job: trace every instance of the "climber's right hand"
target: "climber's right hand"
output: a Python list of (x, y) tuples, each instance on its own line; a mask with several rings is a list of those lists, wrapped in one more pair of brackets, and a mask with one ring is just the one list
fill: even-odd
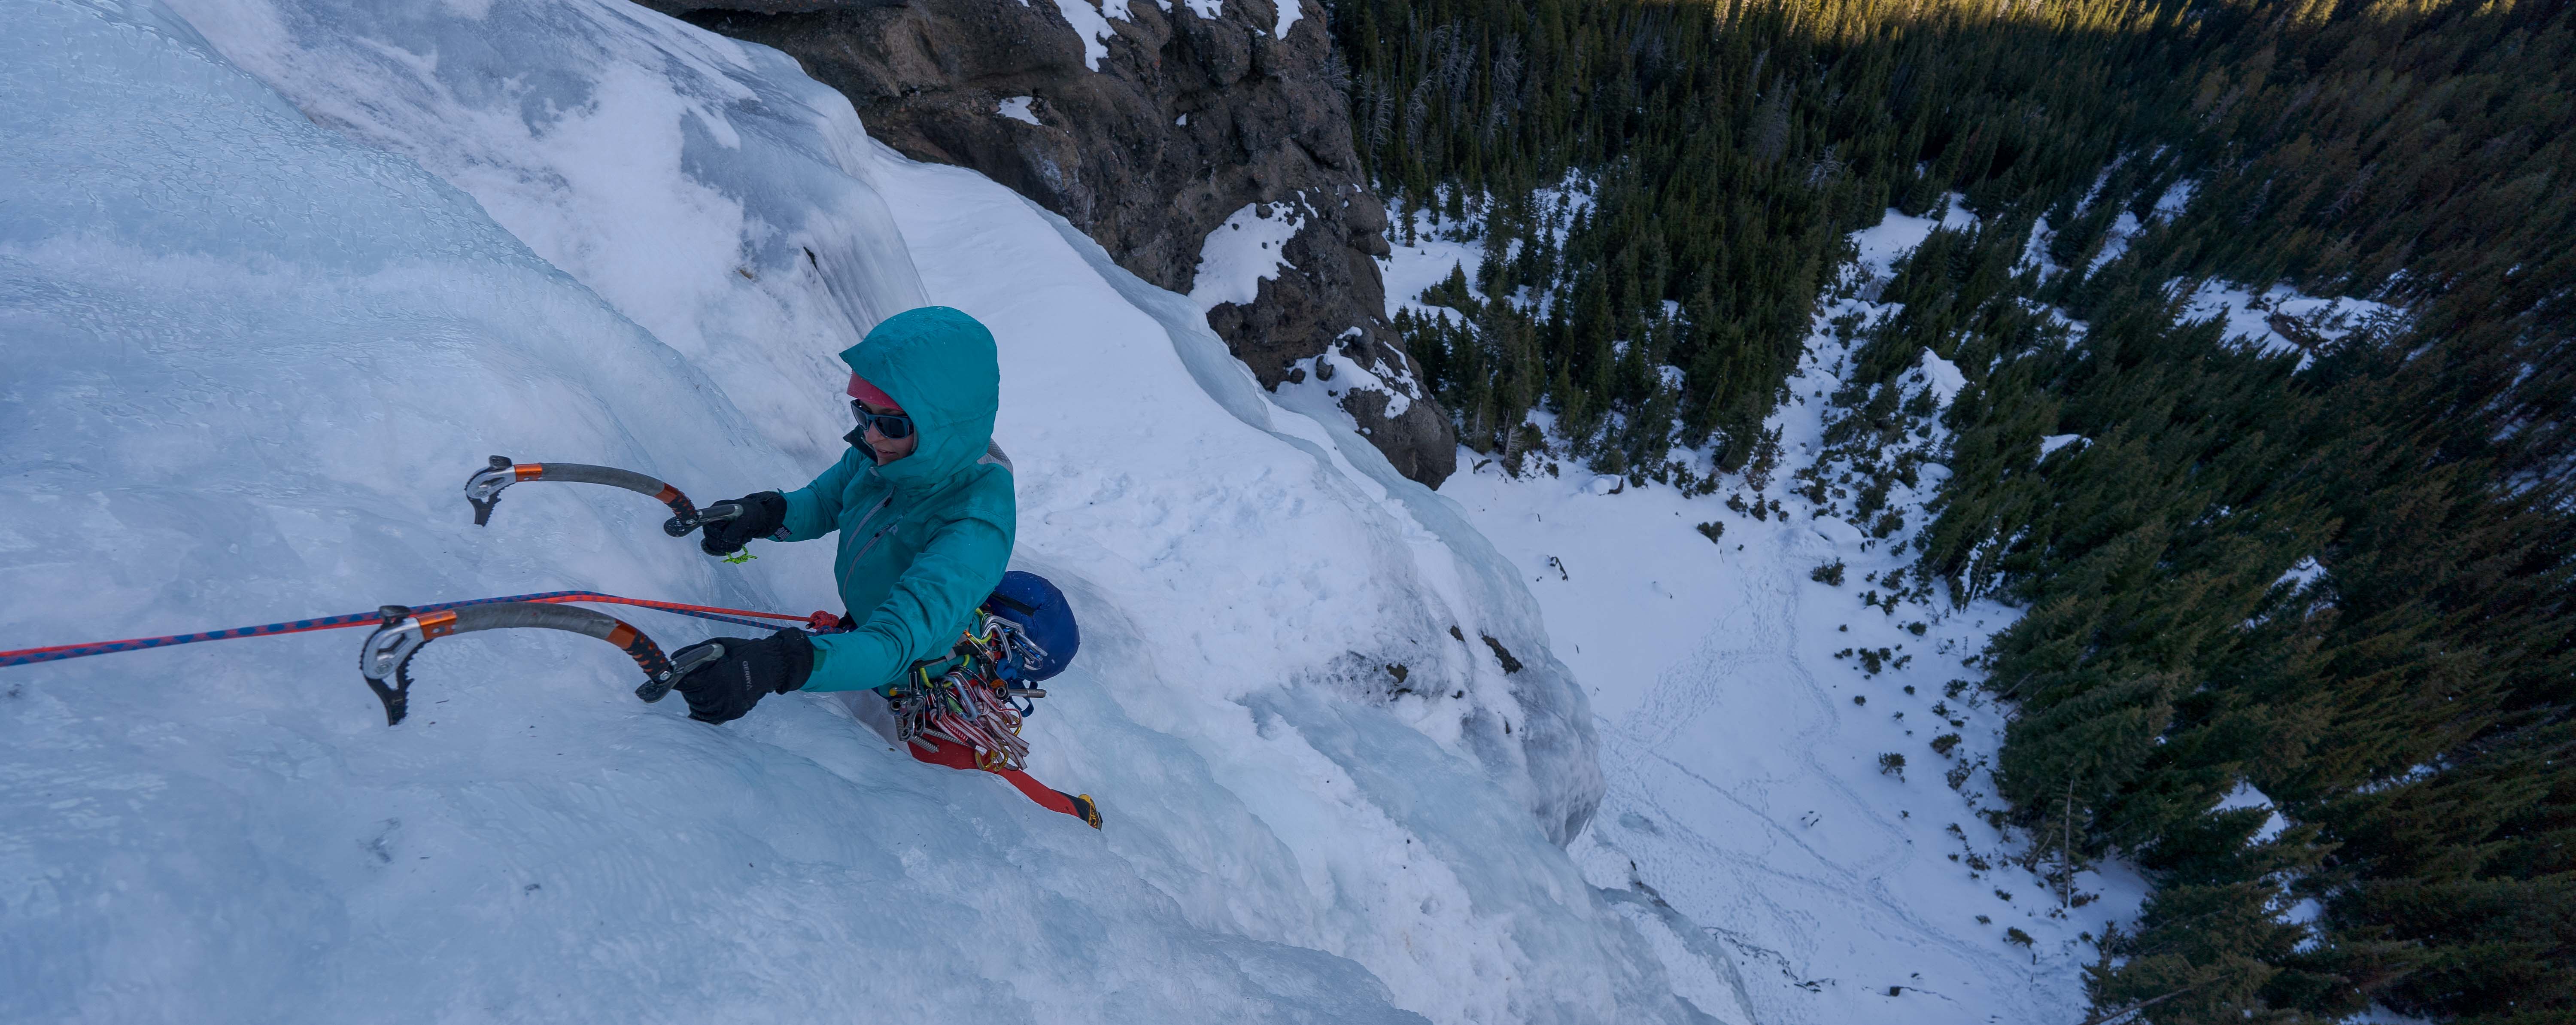
[(750, 539), (771, 537), (782, 528), (787, 506), (783, 496), (776, 491), (764, 491), (733, 500), (743, 510), (738, 516), (705, 524), (700, 543), (701, 550), (712, 556), (725, 556), (740, 551)]
[[(766, 695), (799, 690), (810, 677), (814, 649), (807, 634), (790, 627), (764, 639), (719, 637), (673, 652), (674, 664), (698, 664), (673, 687), (686, 699), (692, 719), (708, 723), (725, 723), (743, 716)], [(712, 660), (696, 657), (712, 646)]]

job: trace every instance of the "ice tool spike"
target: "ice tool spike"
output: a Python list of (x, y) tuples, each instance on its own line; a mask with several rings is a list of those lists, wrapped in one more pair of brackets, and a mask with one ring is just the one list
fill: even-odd
[(478, 526), (486, 526), (502, 490), (518, 482), (539, 480), (598, 484), (633, 491), (665, 503), (674, 513), (662, 527), (671, 537), (682, 537), (707, 524), (732, 519), (744, 511), (738, 503), (724, 502), (700, 510), (675, 487), (655, 478), (618, 468), (574, 463), (543, 463), (515, 464), (508, 456), (491, 455), (487, 467), (471, 476), (464, 489)]

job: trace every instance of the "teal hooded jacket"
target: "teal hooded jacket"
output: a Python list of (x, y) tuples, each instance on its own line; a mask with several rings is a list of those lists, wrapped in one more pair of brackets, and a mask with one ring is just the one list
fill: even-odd
[(772, 540), (803, 541), (839, 533), (835, 572), (840, 596), (857, 624), (853, 631), (814, 636), (815, 660), (804, 691), (874, 689), (895, 682), (914, 661), (947, 654), (1007, 568), (1017, 532), (1012, 471), (991, 442), (998, 404), (999, 361), (992, 333), (969, 315), (948, 307), (922, 307), (887, 318), (840, 356), (850, 369), (891, 396), (913, 420), (920, 440), (913, 454), (880, 467), (861, 442), (804, 488), (787, 494), (784, 525)]

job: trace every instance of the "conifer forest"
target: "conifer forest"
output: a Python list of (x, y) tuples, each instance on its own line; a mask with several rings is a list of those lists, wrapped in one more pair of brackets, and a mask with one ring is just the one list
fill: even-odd
[[(1400, 207), (1480, 227), (1487, 260), (1425, 295), (1457, 315), (1399, 317), (1410, 351), (1469, 446), (1508, 462), (1537, 450), (1608, 473), (1716, 490), (1710, 469), (1825, 497), (1821, 476), (1769, 478), (1778, 442), (1764, 433), (1825, 294), (1867, 288), (1902, 314), (1831, 328), (1860, 342), (1827, 439), (1859, 468), (1853, 521), (1897, 532), (1870, 497), (1930, 459), (1951, 471), (1898, 586), (1918, 595), (2001, 597), (2028, 612), (1964, 670), (2015, 715), (1995, 776), (2043, 871), (2129, 858), (2157, 887), (2136, 927), (2107, 936), (2087, 983), (2101, 1017), (2162, 1023), (2329, 1022), (2379, 1007), (2432, 1021), (2534, 1025), (2576, 1018), (2576, 406), (2576, 4), (2555, 0), (1332, 0), (1330, 11), (1366, 175)], [(2396, 310), (2330, 340), (2280, 319), (2301, 352), (2264, 353), (2185, 311), (2188, 295), (2212, 279), (2373, 300)], [(1937, 231), (1890, 280), (1849, 278), (1847, 237), (1891, 208), (1918, 216), (1957, 203), (1980, 227)], [(1944, 411), (1906, 400), (1892, 384), (1928, 351), (1958, 366), (1968, 384)], [(2266, 792), (2298, 826), (2258, 839), (2263, 812), (2213, 810), (2240, 780)], [(1899, 446), (1935, 415), (1950, 441), (1936, 454)], [(2043, 453), (2042, 438), (2071, 434), (2088, 444)], [(2304, 901), (2322, 909), (2304, 925), (2281, 912)]]

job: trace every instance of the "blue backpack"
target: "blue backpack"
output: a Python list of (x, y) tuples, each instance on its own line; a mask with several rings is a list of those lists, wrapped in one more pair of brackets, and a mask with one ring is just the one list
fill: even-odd
[(1078, 651), (1080, 640), (1078, 626), (1063, 593), (1045, 578), (1025, 571), (1010, 570), (982, 606), (989, 613), (1012, 623), (1043, 654), (1033, 653), (1034, 663), (1025, 661), (1018, 667), (1020, 679), (1033, 682), (1046, 680), (1062, 672)]

